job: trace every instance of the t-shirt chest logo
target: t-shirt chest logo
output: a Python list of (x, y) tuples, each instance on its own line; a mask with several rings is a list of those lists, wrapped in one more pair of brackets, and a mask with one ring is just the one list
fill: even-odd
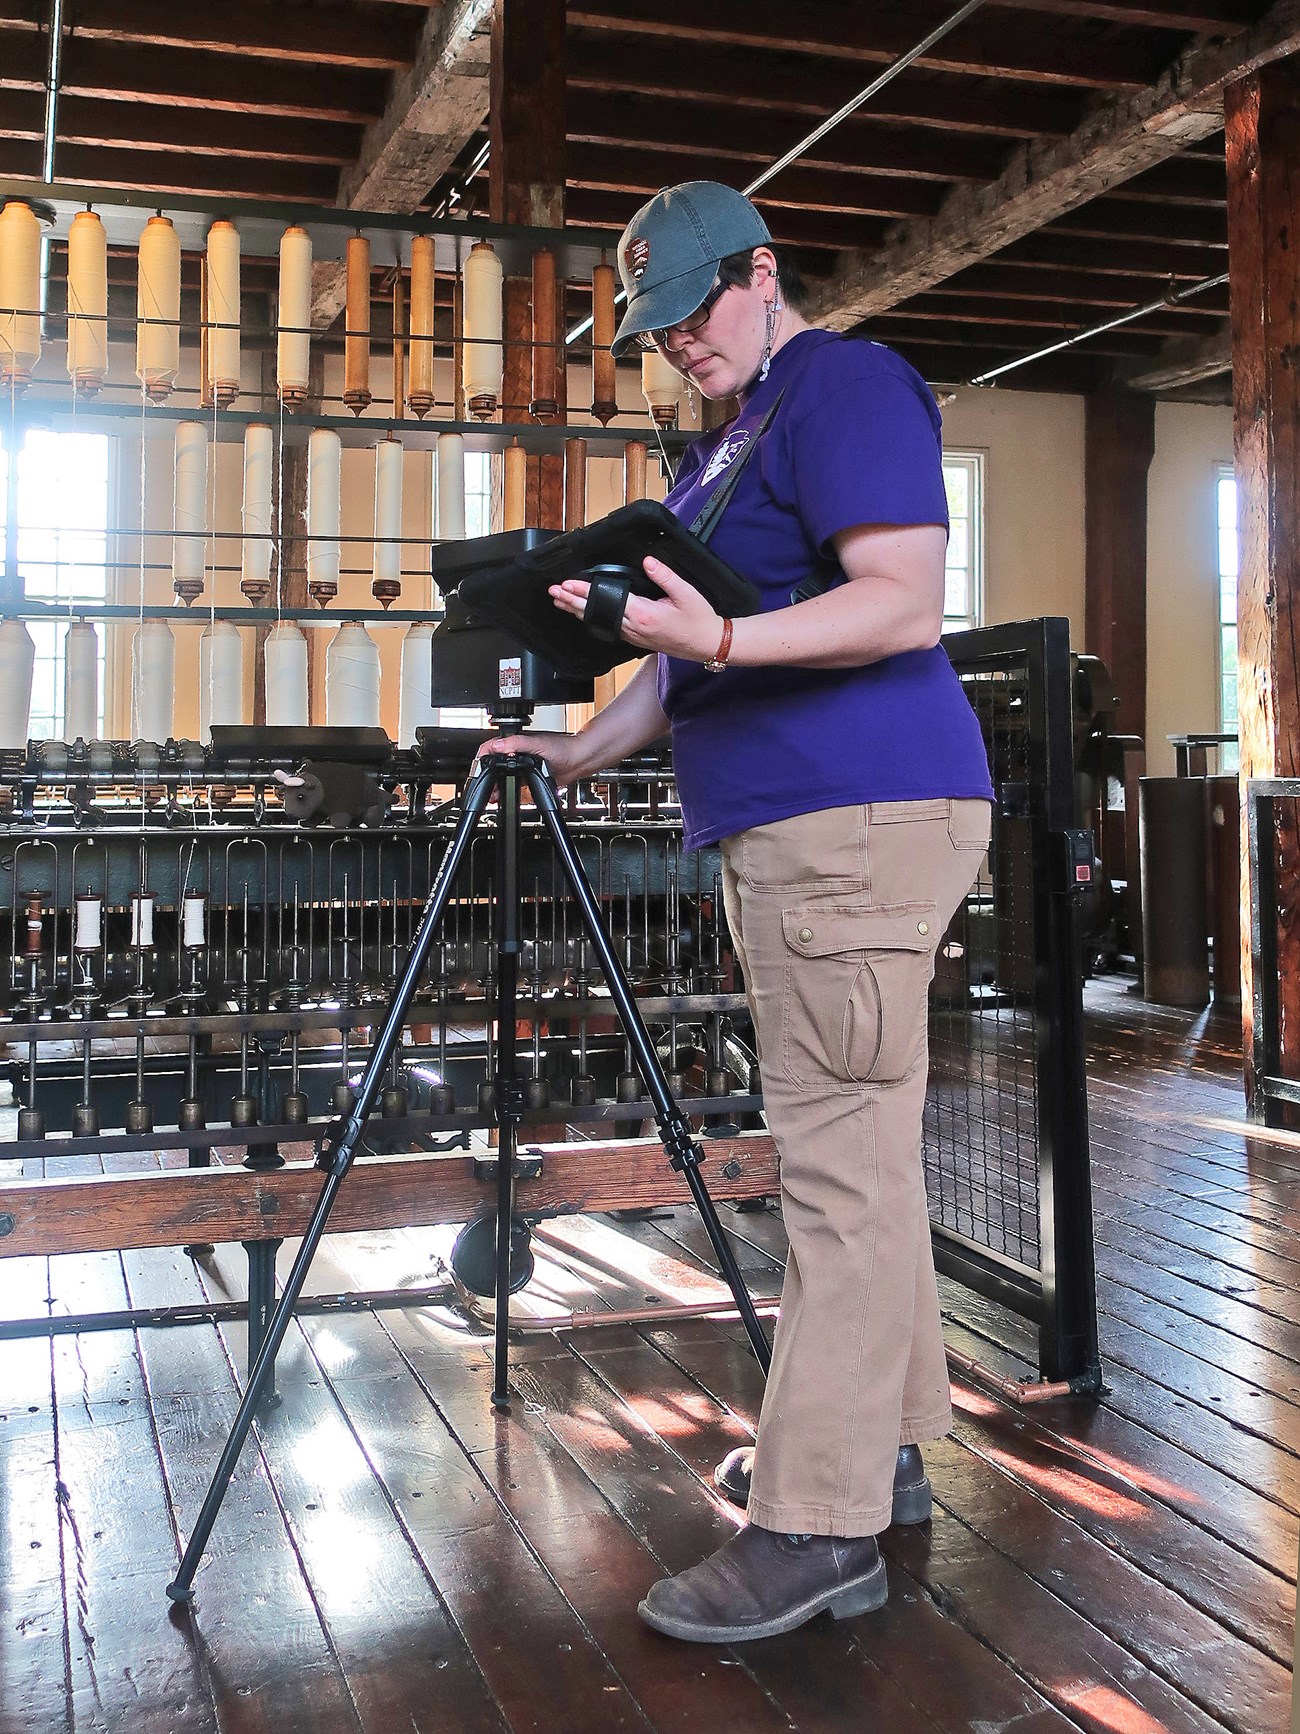
[(700, 478), (700, 485), (704, 486), (708, 484), (729, 467), (744, 449), (751, 437), (748, 429), (728, 437), (711, 457)]

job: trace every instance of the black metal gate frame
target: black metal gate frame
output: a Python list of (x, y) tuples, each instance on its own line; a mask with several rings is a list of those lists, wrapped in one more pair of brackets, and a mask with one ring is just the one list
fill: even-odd
[(1300, 800), (1300, 779), (1290, 778), (1248, 779), (1246, 791), (1252, 979), (1252, 1037), (1253, 1077), (1250, 1108), (1253, 1118), (1266, 1125), (1280, 1124), (1282, 1107), (1300, 1107), (1300, 1080), (1282, 1076), (1278, 946), (1278, 879), (1275, 837), (1278, 800)]
[[(1080, 1392), (1100, 1389), (1083, 1022), (1079, 892), (1089, 882), (1076, 873), (1085, 847), (1091, 864), (1091, 841), (1073, 830), (1073, 751), (1069, 621), (1058, 617), (955, 633), (943, 642), (957, 674), (1006, 672), (1026, 675), (1029, 786), (1015, 792), (1017, 813), (1031, 821), (1034, 1039), (1037, 1074), (1037, 1157), (1040, 1269), (1034, 1274), (1018, 1262), (932, 1222), (936, 1268), (1038, 1325), (1040, 1372), (1045, 1379), (1068, 1381)], [(994, 788), (1000, 808), (1010, 792)]]

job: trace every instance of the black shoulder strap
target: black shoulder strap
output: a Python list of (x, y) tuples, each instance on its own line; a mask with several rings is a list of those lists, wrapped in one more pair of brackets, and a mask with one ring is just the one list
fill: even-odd
[(690, 533), (703, 543), (708, 541), (727, 505), (746, 465), (784, 398), (784, 388), (776, 397), (729, 469), (724, 480), (711, 496), (695, 520), (689, 527)]

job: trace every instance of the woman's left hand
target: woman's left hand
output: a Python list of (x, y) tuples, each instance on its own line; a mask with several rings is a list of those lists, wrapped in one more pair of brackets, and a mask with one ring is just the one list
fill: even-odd
[[(645, 572), (664, 593), (660, 599), (650, 599), (633, 594), (629, 598), (622, 621), (621, 638), (637, 647), (703, 663), (716, 654), (722, 635), (722, 619), (697, 589), (660, 560), (647, 556), (643, 563)], [(551, 587), (549, 592), (557, 607), (579, 619), (583, 618), (589, 586), (585, 580), (572, 579)]]

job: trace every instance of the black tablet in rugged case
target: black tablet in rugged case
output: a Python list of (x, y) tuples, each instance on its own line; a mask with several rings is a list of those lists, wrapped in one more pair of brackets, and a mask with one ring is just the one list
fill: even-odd
[[(480, 618), (502, 628), (564, 675), (589, 678), (646, 653), (617, 636), (628, 595), (652, 597), (663, 594), (645, 572), (642, 562), (649, 554), (663, 561), (700, 592), (721, 615), (735, 617), (759, 612), (760, 592), (713, 553), (659, 502), (644, 500), (621, 507), (588, 527), (563, 533), (526, 531), (434, 546), (432, 576), (442, 590), (454, 590), (462, 603)], [(579, 621), (557, 609), (549, 594), (549, 587), (568, 578), (585, 578), (592, 584), (585, 618)]]

